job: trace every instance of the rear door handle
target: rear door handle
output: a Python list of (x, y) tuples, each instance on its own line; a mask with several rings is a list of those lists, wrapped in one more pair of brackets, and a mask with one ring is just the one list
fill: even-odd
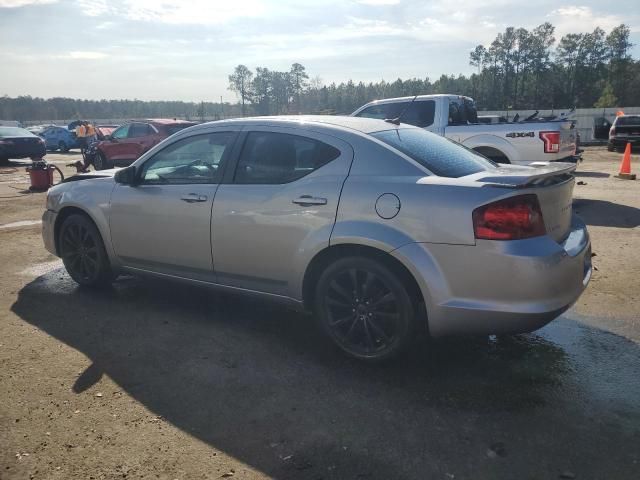
[(194, 193), (191, 193), (181, 196), (181, 200), (186, 202), (189, 203), (202, 202), (206, 202), (208, 197), (205, 195), (201, 195)]
[(292, 202), (299, 205), (303, 206), (326, 205), (328, 199), (320, 197), (315, 197), (308, 195), (303, 195), (298, 198), (293, 200)]

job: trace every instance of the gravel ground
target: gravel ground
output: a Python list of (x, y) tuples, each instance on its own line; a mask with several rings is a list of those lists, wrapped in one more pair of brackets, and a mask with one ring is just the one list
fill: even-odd
[[(588, 290), (569, 312), (536, 333), (512, 337), (447, 339), (419, 345), (408, 356), (386, 366), (368, 367), (345, 358), (321, 338), (309, 318), (274, 305), (182, 286), (128, 277), (119, 279), (111, 290), (97, 293), (79, 290), (62, 269), (60, 261), (43, 250), (39, 220), (45, 203), (43, 193), (28, 193), (24, 166), (0, 167), (0, 479), (157, 479), (275, 478), (284, 479), (640, 479), (640, 259), (640, 183), (614, 178), (621, 156), (599, 148), (588, 148), (577, 175), (575, 208), (590, 226), (596, 270)], [(78, 154), (52, 154), (47, 157), (61, 167), (78, 158)]]

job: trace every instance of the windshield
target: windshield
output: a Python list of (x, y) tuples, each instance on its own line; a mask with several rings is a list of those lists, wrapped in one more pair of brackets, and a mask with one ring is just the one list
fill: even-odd
[(406, 128), (389, 130), (373, 133), (371, 135), (407, 155), (425, 167), (437, 176), (456, 178), (496, 168), (496, 164), (479, 154), (450, 140), (417, 128)]
[(16, 127), (0, 127), (0, 137), (30, 137), (35, 135), (25, 129), (20, 128)]

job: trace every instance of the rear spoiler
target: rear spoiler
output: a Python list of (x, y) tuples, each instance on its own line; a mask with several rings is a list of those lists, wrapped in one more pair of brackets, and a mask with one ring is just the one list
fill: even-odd
[(478, 175), (474, 180), (483, 182), (492, 186), (499, 186), (507, 188), (523, 188), (538, 184), (545, 183), (549, 180), (553, 183), (558, 183), (573, 177), (572, 174), (576, 168), (576, 164), (572, 163), (556, 162), (536, 162), (527, 167), (523, 167), (511, 165), (501, 165), (497, 172), (493, 171), (487, 176)]

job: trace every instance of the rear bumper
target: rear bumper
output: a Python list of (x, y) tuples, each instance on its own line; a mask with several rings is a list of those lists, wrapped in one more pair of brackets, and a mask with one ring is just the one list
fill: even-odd
[(622, 148), (626, 147), (626, 144), (630, 142), (633, 147), (640, 145), (640, 136), (627, 136), (625, 137), (614, 137), (609, 139), (608, 144), (616, 148)]
[(572, 306), (586, 288), (592, 274), (590, 241), (585, 225), (574, 215), (570, 235), (561, 245), (547, 236), (524, 240), (504, 242), (494, 241), (478, 241), (475, 246), (415, 243), (407, 245), (393, 252), (413, 273), (422, 291), (426, 306), (430, 334), (435, 337), (456, 334), (489, 334), (529, 332), (544, 326)]
[(45, 156), (46, 152), (46, 148), (44, 144), (40, 144), (36, 145), (21, 146), (17, 147), (13, 146), (8, 146), (0, 147), (0, 157), (3, 158), (14, 159), (18, 159), (34, 157), (40, 158)]

